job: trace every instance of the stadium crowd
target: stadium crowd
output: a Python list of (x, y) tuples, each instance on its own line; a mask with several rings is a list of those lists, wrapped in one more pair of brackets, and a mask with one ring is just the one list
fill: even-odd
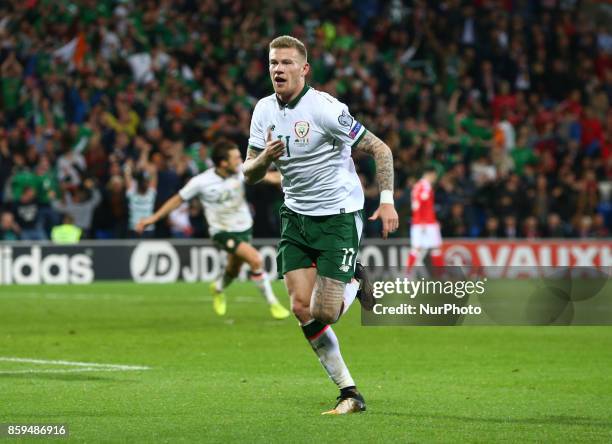
[[(387, 142), (394, 152), (396, 167), (396, 206), (401, 217), (397, 236), (407, 236), (410, 219), (410, 190), (425, 166), (433, 164), (439, 171), (435, 202), (444, 237), (608, 237), (612, 228), (612, 28), (590, 3), (569, 0), (427, 1), (334, 0), (301, 2), (218, 0), (4, 0), (0, 5), (0, 239), (45, 239), (67, 214), (87, 238), (119, 238), (134, 235), (131, 214), (166, 201), (192, 176), (212, 166), (207, 150), (218, 137), (230, 138), (246, 150), (251, 113), (258, 99), (272, 92), (267, 69), (267, 43), (277, 35), (290, 34), (303, 40), (309, 48), (310, 84), (339, 98), (348, 105), (353, 115)], [(276, 237), (279, 232), (277, 211), (282, 199), (281, 191), (266, 184), (247, 189), (255, 217), (254, 236)], [(150, 236), (207, 237), (199, 201), (193, 201), (176, 211)], [(372, 158), (355, 151), (354, 157), (366, 194), (366, 212), (370, 215), (379, 203)], [(380, 228), (371, 223), (365, 227), (368, 236), (379, 236)]]

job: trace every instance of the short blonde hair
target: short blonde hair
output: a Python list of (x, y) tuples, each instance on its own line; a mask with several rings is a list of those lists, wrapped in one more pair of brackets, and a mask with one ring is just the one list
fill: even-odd
[(306, 61), (307, 59), (307, 51), (305, 45), (298, 39), (294, 37), (288, 35), (284, 35), (276, 38), (271, 41), (269, 45), (269, 49), (278, 48), (295, 48)]

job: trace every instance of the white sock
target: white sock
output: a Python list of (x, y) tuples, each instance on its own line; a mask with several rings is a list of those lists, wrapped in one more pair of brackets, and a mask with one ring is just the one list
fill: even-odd
[(228, 286), (229, 286), (234, 279), (234, 276), (229, 275), (229, 274), (225, 272), (220, 276), (219, 276), (215, 282), (215, 287), (217, 292), (221, 292)]
[[(314, 351), (317, 355), (321, 363), (332, 381), (341, 389), (355, 385), (353, 380), (340, 352), (339, 342), (331, 326), (322, 324), (318, 321), (312, 320), (302, 326), (305, 334)], [(316, 332), (309, 337), (308, 334)]]
[(344, 302), (343, 307), (342, 314), (346, 313), (351, 305), (355, 299), (360, 286), (360, 282), (354, 278), (352, 281), (345, 286), (344, 295), (343, 294)]
[(251, 271), (251, 279), (255, 284), (258, 288), (269, 304), (277, 304), (278, 301), (272, 290), (271, 284), (266, 272), (262, 270), (256, 271)]

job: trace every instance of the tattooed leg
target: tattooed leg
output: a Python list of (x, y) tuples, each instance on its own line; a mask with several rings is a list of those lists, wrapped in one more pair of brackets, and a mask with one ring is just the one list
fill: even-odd
[(321, 276), (317, 276), (316, 281), (311, 300), (310, 309), (313, 318), (325, 324), (332, 324), (337, 321), (341, 313), (344, 296), (345, 283), (331, 278)]

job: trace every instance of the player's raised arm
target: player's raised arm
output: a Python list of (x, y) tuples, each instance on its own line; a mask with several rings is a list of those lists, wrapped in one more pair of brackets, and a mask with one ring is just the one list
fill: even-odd
[(169, 199), (152, 215), (148, 217), (142, 219), (136, 224), (135, 231), (140, 234), (141, 234), (148, 225), (154, 224), (165, 217), (182, 204), (183, 200), (179, 194), (175, 194), (174, 196)]
[(279, 158), (284, 154), (285, 146), (281, 140), (272, 140), (272, 135), (269, 129), (266, 141), (266, 145), (263, 150), (259, 150), (249, 147), (247, 153), (246, 159), (242, 167), (245, 178), (245, 182), (248, 184), (254, 184), (263, 180), (271, 163)]
[(367, 131), (363, 138), (359, 141), (355, 148), (370, 154), (374, 157), (376, 168), (376, 177), (380, 192), (380, 206), (369, 219), (372, 220), (381, 219), (383, 226), (383, 238), (387, 237), (388, 233), (393, 232), (397, 229), (399, 224), (398, 215), (394, 207), (393, 193), (394, 181), (394, 171), (393, 158), (391, 150), (386, 144), (371, 132)]

